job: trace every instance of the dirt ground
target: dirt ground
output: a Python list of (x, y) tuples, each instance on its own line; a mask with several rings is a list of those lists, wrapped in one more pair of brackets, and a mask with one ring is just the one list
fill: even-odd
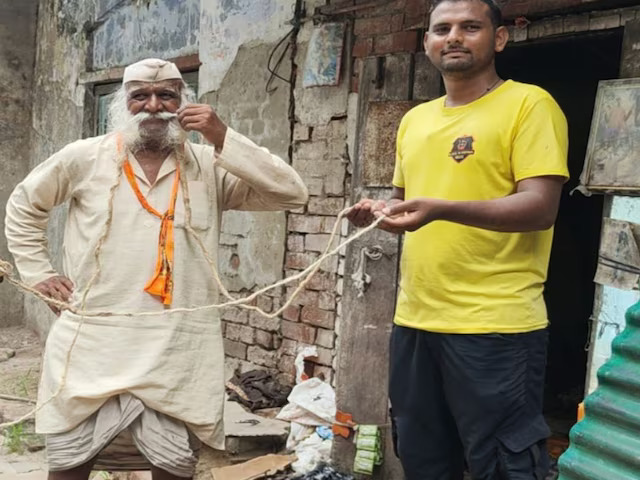
[[(40, 372), (41, 346), (37, 336), (27, 329), (20, 327), (0, 328), (0, 379), (0, 394), (35, 400)], [(0, 436), (0, 480), (8, 479), (37, 478), (36, 473), (45, 470), (44, 443), (41, 437), (33, 433), (33, 419), (5, 430)], [(34, 409), (34, 404), (0, 398), (0, 423), (14, 421)]]

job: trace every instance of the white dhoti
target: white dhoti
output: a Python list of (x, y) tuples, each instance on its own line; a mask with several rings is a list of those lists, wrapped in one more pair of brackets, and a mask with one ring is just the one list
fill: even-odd
[(148, 408), (138, 399), (130, 394), (122, 394), (108, 400), (99, 410), (75, 428), (68, 432), (46, 435), (47, 458), (50, 471), (63, 471), (77, 467), (95, 459), (94, 469), (103, 470), (144, 470), (154, 466), (177, 476), (189, 478), (194, 475), (199, 453), (200, 443), (188, 430), (184, 423)]

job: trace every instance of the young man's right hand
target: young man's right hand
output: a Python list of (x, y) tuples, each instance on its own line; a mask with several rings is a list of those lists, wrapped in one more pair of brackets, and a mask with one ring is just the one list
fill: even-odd
[[(67, 302), (73, 292), (74, 286), (72, 282), (66, 276), (58, 275), (49, 278), (35, 285), (34, 288), (35, 289), (46, 296), (63, 302)], [(48, 304), (49, 308), (58, 316), (60, 313), (60, 309), (54, 305)]]

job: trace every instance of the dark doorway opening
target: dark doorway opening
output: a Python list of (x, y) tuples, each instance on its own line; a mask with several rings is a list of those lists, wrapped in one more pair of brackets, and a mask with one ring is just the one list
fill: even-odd
[(569, 166), (572, 179), (565, 185), (555, 232), (552, 254), (545, 294), (550, 322), (550, 335), (545, 396), (545, 415), (555, 436), (565, 436), (576, 420), (577, 404), (583, 400), (587, 363), (586, 346), (588, 342), (595, 287), (593, 280), (596, 267), (603, 207), (603, 196), (585, 197), (578, 193), (570, 196), (569, 192), (578, 185), (585, 157), (598, 83), (601, 80), (618, 78), (622, 44), (623, 29), (559, 37), (511, 45), (497, 59), (498, 71), (502, 77), (538, 85), (550, 92), (563, 110), (568, 120), (570, 139)]

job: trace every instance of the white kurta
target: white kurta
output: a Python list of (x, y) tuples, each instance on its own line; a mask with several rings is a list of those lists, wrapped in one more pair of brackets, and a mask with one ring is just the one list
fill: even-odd
[[(223, 410), (224, 398), (224, 353), (218, 310), (147, 317), (86, 318), (72, 353), (66, 385), (59, 396), (43, 406), (36, 416), (36, 430), (43, 434), (67, 432), (91, 415), (109, 398), (126, 391), (141, 399), (148, 407), (185, 422), (203, 442), (215, 448), (224, 448)], [(22, 279), (32, 286), (58, 273), (51, 266), (46, 243), (46, 229), (49, 213), (53, 207), (70, 199), (63, 246), (64, 273), (76, 286), (70, 303), (79, 308), (80, 296), (96, 267), (94, 252), (107, 218), (109, 190), (117, 178), (115, 135), (109, 135), (73, 142), (37, 167), (16, 187), (7, 204), (6, 237)], [(222, 152), (215, 154), (213, 147), (186, 143), (186, 165), (181, 173), (187, 177), (192, 210), (192, 225), (216, 259), (222, 210), (274, 210), (299, 207), (307, 201), (307, 190), (298, 174), (283, 161), (229, 128)], [(143, 209), (123, 174), (114, 198), (113, 221), (100, 255), (101, 273), (88, 295), (86, 310), (139, 312), (164, 310), (160, 300), (142, 290), (152, 276), (156, 260), (160, 219)], [(200, 306), (219, 302), (218, 291), (204, 256), (184, 227), (184, 207), (181, 192), (177, 199), (175, 219), (174, 291), (172, 308)], [(78, 325), (78, 317), (65, 310), (53, 325), (46, 343), (38, 400), (42, 404), (58, 389), (70, 345)], [(155, 184), (151, 186), (132, 154), (128, 155), (142, 193), (156, 210), (166, 212), (175, 171), (175, 160), (172, 155), (164, 161)]]

